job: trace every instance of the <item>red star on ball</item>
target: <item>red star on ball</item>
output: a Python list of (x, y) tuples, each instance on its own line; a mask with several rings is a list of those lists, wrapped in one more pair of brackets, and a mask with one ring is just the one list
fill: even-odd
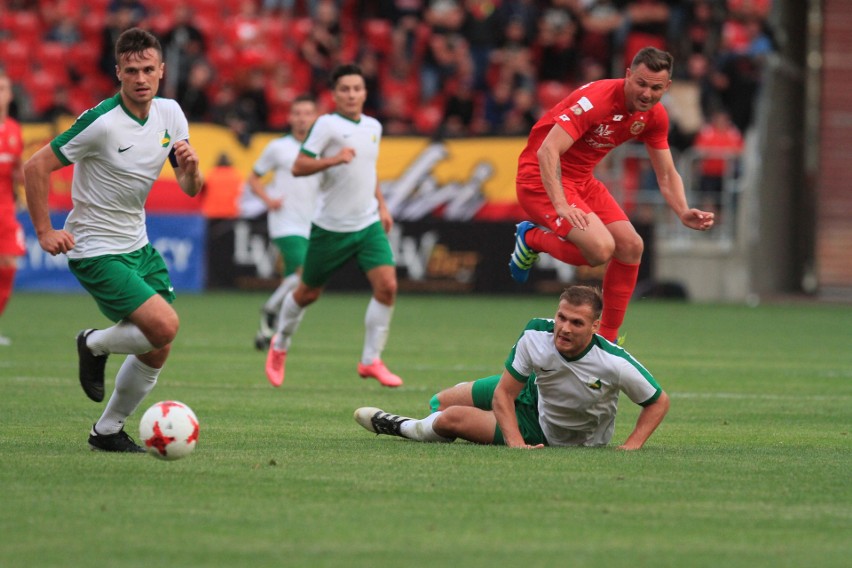
[(159, 422), (155, 422), (153, 429), (153, 436), (145, 441), (145, 445), (148, 447), (154, 447), (162, 455), (166, 455), (166, 449), (169, 444), (175, 441), (174, 437), (165, 436), (160, 427)]

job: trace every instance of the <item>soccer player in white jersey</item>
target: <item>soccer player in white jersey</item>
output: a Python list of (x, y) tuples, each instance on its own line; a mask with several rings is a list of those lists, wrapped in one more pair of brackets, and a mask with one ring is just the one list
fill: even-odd
[(355, 258), (372, 287), (372, 296), (365, 315), (365, 339), (357, 373), (363, 378), (376, 378), (383, 386), (396, 387), (402, 384), (401, 378), (389, 371), (380, 358), (388, 337), (397, 288), (395, 263), (387, 236), (392, 226), (392, 219), (380, 191), (376, 169), (382, 126), (377, 120), (361, 113), (367, 96), (363, 74), (357, 65), (338, 66), (331, 74), (331, 86), (336, 112), (319, 116), (307, 136), (292, 169), (294, 176), (312, 175), (322, 171), (322, 181), (301, 279), (295, 290), (285, 297), (276, 333), (271, 342), (265, 369), (268, 380), (273, 386), (280, 386), (284, 379), (286, 354), (306, 308), (318, 299), (329, 278), (350, 259)]
[(452, 442), (456, 437), (482, 444), (506, 445), (521, 448), (540, 448), (546, 446), (605, 446), (613, 436), (619, 393), (624, 392), (629, 399), (643, 407), (632, 433), (617, 449), (636, 450), (642, 447), (666, 415), (669, 407), (669, 398), (646, 369), (622, 348), (597, 335), (603, 306), (599, 290), (586, 286), (571, 286), (562, 293), (554, 319), (534, 319), (529, 322), (508, 356), (503, 374), (457, 385), (435, 395), (429, 403), (434, 413), (421, 420), (394, 415), (372, 407), (358, 408), (354, 417), (361, 426), (374, 433), (394, 435), (422, 442)]
[[(321, 174), (298, 177), (293, 176), (291, 169), (300, 151), (300, 147), (317, 116), (317, 104), (310, 95), (302, 95), (293, 100), (288, 118), (290, 133), (269, 143), (258, 158), (247, 180), (251, 191), (263, 201), (268, 210), (267, 221), (269, 236), (280, 252), (283, 266), (282, 282), (264, 304), (261, 310), (260, 327), (255, 338), (255, 344), (258, 349), (266, 351), (277, 324), (278, 317), (285, 296), (297, 286), (304, 262)], [(269, 172), (275, 173), (269, 185), (264, 186), (262, 179)]]
[[(70, 270), (93, 297), (101, 312), (116, 324), (106, 329), (81, 331), (77, 338), (80, 383), (87, 396), (98, 403), (104, 399), (104, 374), (107, 357), (111, 353), (128, 354), (116, 376), (114, 390), (99, 420), (92, 428), (87, 442), (93, 450), (120, 452), (144, 452), (124, 430), (125, 421), (153, 388), (163, 367), (179, 327), (179, 319), (171, 304), (175, 296), (164, 260), (148, 241), (145, 223), (144, 203), (167, 158), (171, 162), (179, 186), (188, 196), (196, 196), (204, 185), (197, 154), (189, 144), (188, 122), (176, 101), (155, 97), (164, 72), (161, 44), (154, 35), (134, 27), (120, 34), (115, 47), (119, 93), (80, 115), (72, 126), (34, 154), (25, 165), (25, 185), (30, 215), (41, 247), (51, 255), (66, 253)], [(49, 214), (48, 197), (51, 172), (75, 163), (72, 185), (73, 207), (62, 230), (53, 228)]]

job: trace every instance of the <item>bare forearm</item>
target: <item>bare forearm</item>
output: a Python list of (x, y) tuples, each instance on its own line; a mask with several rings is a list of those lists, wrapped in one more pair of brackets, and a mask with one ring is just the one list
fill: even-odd
[(515, 447), (524, 446), (525, 442), (520, 432), (515, 413), (513, 400), (506, 401), (495, 393), (492, 403), (495, 416), (506, 445), (510, 447)]
[(670, 403), (668, 395), (663, 391), (659, 398), (652, 404), (643, 408), (637, 420), (636, 426), (633, 431), (627, 439), (619, 448), (623, 450), (636, 450), (640, 449), (653, 433), (665, 417), (668, 411)]
[(562, 181), (561, 162), (559, 154), (542, 147), (538, 153), (542, 182), (549, 198), (557, 213), (561, 216), (569, 206), (564, 191)]
[(181, 170), (177, 172), (177, 178), (179, 185), (184, 193), (191, 197), (196, 196), (201, 190), (204, 184), (204, 179), (199, 169), (195, 169), (194, 171), (185, 171)]
[(295, 177), (308, 176), (325, 170), (342, 162), (337, 156), (312, 158), (304, 154), (300, 154), (295, 161), (291, 171)]

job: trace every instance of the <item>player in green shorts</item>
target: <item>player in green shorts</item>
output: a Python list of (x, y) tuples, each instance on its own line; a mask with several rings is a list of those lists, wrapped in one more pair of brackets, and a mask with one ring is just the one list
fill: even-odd
[(303, 143), (292, 170), (296, 177), (323, 173), (317, 208), (313, 217), (308, 249), (300, 283), (284, 300), (276, 332), (270, 344), (265, 369), (268, 380), (273, 386), (280, 386), (284, 380), (286, 356), (293, 336), (308, 306), (318, 300), (327, 280), (345, 263), (354, 257), (370, 283), (373, 292), (365, 316), (366, 334), (357, 373), (364, 378), (375, 378), (382, 386), (395, 387), (402, 385), (401, 378), (389, 371), (380, 358), (388, 337), (397, 288), (395, 264), (387, 235), (392, 226), (392, 220), (379, 187), (376, 170), (382, 127), (377, 120), (361, 113), (367, 96), (363, 72), (355, 65), (343, 65), (332, 71), (331, 85), (336, 112), (319, 116)]
[[(304, 262), (321, 175), (295, 177), (291, 170), (300, 150), (301, 145), (317, 117), (316, 102), (309, 95), (301, 95), (293, 101), (288, 118), (290, 133), (274, 140), (267, 145), (254, 165), (247, 182), (252, 192), (262, 200), (267, 208), (267, 223), (269, 236), (280, 252), (283, 267), (282, 282), (262, 306), (259, 330), (255, 337), (255, 346), (262, 351), (266, 351), (277, 324), (284, 298), (297, 286)], [(265, 186), (261, 179), (269, 172), (274, 174), (269, 184)]]
[[(204, 185), (197, 154), (189, 144), (188, 122), (176, 101), (155, 97), (164, 72), (162, 48), (155, 35), (133, 27), (120, 34), (115, 47), (119, 93), (83, 113), (72, 126), (34, 154), (25, 165), (26, 192), (30, 214), (41, 248), (52, 255), (67, 254), (71, 271), (94, 298), (101, 312), (116, 323), (111, 328), (82, 330), (77, 337), (80, 383), (87, 396), (98, 403), (104, 399), (104, 373), (108, 354), (128, 354), (116, 376), (114, 390), (99, 420), (94, 424), (88, 439), (91, 449), (116, 452), (145, 452), (124, 432), (124, 424), (155, 385), (179, 328), (179, 319), (171, 304), (175, 296), (164, 261), (148, 241), (143, 204), (168, 158), (180, 187), (188, 196), (196, 196)], [(49, 215), (48, 198), (51, 172), (75, 163), (71, 192), (74, 206), (62, 229), (53, 229)]]
[(377, 434), (388, 434), (423, 442), (450, 442), (457, 438), (483, 444), (501, 444), (521, 448), (541, 448), (545, 446), (606, 446), (612, 438), (619, 394), (623, 392), (629, 399), (643, 407), (632, 432), (618, 448), (624, 450), (636, 450), (642, 447), (664, 418), (669, 408), (669, 398), (646, 369), (622, 348), (597, 335), (603, 304), (598, 290), (587, 286), (572, 286), (562, 293), (554, 319), (537, 318), (530, 321), (509, 354), (502, 374), (457, 385), (436, 394), (430, 402), (433, 413), (421, 420), (391, 414), (374, 407), (356, 409), (355, 420), (367, 430)]

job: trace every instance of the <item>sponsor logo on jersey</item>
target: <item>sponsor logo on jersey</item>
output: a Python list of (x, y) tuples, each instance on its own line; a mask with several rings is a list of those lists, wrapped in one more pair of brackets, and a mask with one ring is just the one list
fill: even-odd
[(614, 134), (614, 130), (610, 129), (608, 125), (604, 124), (601, 124), (595, 128), (593, 132), (595, 136), (603, 138), (609, 138)]
[(643, 131), (646, 126), (644, 122), (637, 120), (631, 124), (630, 129), (630, 133), (635, 136), (639, 134)]
[(613, 116), (613, 121), (615, 122), (619, 122), (623, 120), (624, 116), (625, 115), (619, 114), (617, 114)]
[(569, 116), (567, 114), (563, 114), (559, 116), (559, 119), (565, 122), (569, 122), (571, 120)]
[(162, 131), (158, 132), (159, 142), (163, 148), (168, 147), (171, 141), (171, 137), (167, 129)]
[(118, 153), (123, 153), (132, 148), (133, 146), (132, 144), (126, 147), (119, 147), (118, 149)]
[(577, 104), (579, 104), (581, 108), (585, 111), (588, 111), (594, 108), (592, 103), (591, 102), (587, 97), (584, 96), (579, 99)]

